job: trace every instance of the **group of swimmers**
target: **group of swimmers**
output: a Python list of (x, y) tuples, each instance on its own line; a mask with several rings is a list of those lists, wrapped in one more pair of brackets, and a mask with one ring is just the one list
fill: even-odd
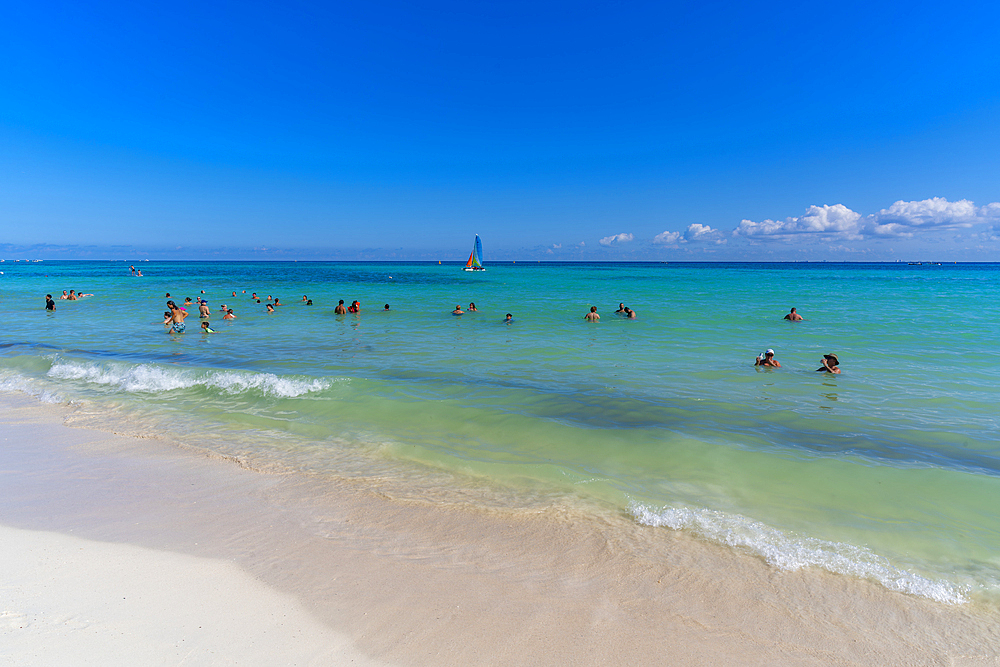
[[(90, 293), (75, 292), (75, 290), (63, 291), (60, 300), (65, 300), (72, 301), (94, 296), (94, 294)], [(46, 294), (46, 301), (45, 310), (52, 312), (56, 310), (55, 303), (51, 294)]]
[[(620, 302), (618, 310), (613, 314), (628, 319), (636, 319), (637, 315), (635, 311), (626, 306)], [(590, 310), (584, 317), (585, 320), (589, 322), (596, 322), (600, 321), (600, 316), (597, 312), (597, 306), (591, 306)]]
[[(836, 354), (831, 353), (829, 354), (824, 354), (821, 360), (821, 367), (816, 371), (835, 374), (840, 374), (839, 359)], [(781, 364), (776, 360), (774, 350), (769, 348), (756, 357), (754, 365), (757, 366), (775, 368), (781, 368)], [(789, 314), (784, 316), (784, 320), (796, 322), (799, 321), (804, 321), (804, 318), (796, 312), (796, 308), (792, 307)]]

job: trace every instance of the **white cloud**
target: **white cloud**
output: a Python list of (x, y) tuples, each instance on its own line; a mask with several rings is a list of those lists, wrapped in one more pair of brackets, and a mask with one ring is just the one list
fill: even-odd
[(668, 245), (677, 244), (681, 239), (681, 232), (676, 232), (664, 231), (653, 238), (653, 243), (659, 245)]
[(969, 200), (950, 202), (944, 198), (936, 197), (918, 201), (898, 201), (889, 207), (870, 215), (863, 216), (841, 204), (809, 207), (804, 215), (779, 221), (767, 219), (761, 222), (743, 220), (734, 231), (732, 235), (760, 239), (788, 239), (792, 237), (810, 237), (826, 240), (858, 240), (864, 238), (912, 238), (914, 234), (968, 228), (974, 225), (1000, 219), (1000, 202), (978, 207)]
[(600, 239), (599, 243), (604, 246), (609, 246), (633, 241), (634, 236), (629, 233), (621, 233), (619, 234), (610, 236)]
[(725, 243), (726, 239), (723, 236), (721, 231), (713, 229), (710, 226), (697, 223), (690, 224), (684, 234), (684, 237), (687, 242), (706, 242)]
[(814, 235), (833, 235), (851, 238), (859, 236), (861, 215), (841, 204), (836, 205), (810, 206), (804, 215), (797, 217), (788, 217), (783, 222), (767, 219), (761, 222), (756, 222), (744, 219), (733, 232), (733, 236), (756, 237), (786, 237), (803, 234)]
[(979, 208), (971, 201), (965, 199), (950, 203), (946, 198), (936, 197), (919, 201), (898, 201), (888, 208), (870, 216), (865, 231), (872, 235), (886, 237), (912, 237), (915, 232), (962, 229), (1000, 217), (1000, 203), (991, 203)]
[(562, 248), (562, 244), (553, 244), (552, 247), (552, 249), (560, 249)]
[(726, 239), (721, 231), (699, 223), (694, 223), (689, 225), (684, 232), (679, 232), (665, 231), (655, 236), (653, 240), (653, 244), (660, 245), (674, 245), (692, 242), (704, 242), (725, 243)]
[(965, 199), (955, 202), (949, 202), (946, 198), (935, 197), (927, 200), (905, 202), (900, 200), (887, 209), (882, 209), (872, 217), (877, 221), (895, 222), (906, 226), (947, 228), (954, 227), (969, 227), (977, 218), (980, 210), (970, 201)]

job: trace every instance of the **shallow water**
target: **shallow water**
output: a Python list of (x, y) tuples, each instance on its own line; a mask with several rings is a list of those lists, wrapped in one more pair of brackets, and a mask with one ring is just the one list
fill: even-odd
[[(1000, 494), (997, 383), (989, 363), (1000, 347), (1000, 265), (718, 264), (506, 264), (473, 275), (452, 264), (253, 263), (141, 263), (146, 278), (130, 278), (126, 262), (0, 263), (4, 326), (0, 339), (0, 389), (25, 391), (51, 401), (78, 401), (80, 417), (162, 434), (266, 467), (390, 484), (397, 495), (445, 503), (499, 503), (513, 509), (565, 502), (595, 513), (620, 512), (655, 530), (682, 530), (754, 553), (780, 568), (818, 567), (877, 580), (892, 589), (951, 603), (1000, 593), (1000, 527), (994, 509)], [(239, 319), (211, 318), (217, 335), (199, 334), (195, 307), (184, 335), (166, 335), (161, 324), (167, 291), (178, 303), (203, 291), (214, 314), (226, 302)], [(45, 314), (43, 295), (65, 289), (96, 293)], [(814, 372), (823, 353), (838, 353), (844, 370), (838, 377)], [(776, 350), (781, 370), (754, 369), (753, 358), (768, 346)], [(338, 299), (362, 301), (360, 315), (336, 316), (332, 310)], [(622, 300), (639, 314), (629, 322), (612, 314)], [(453, 317), (451, 309), (472, 300), (480, 311)], [(808, 319), (797, 324), (781, 320), (793, 305)], [(582, 321), (591, 304), (603, 315), (599, 325)], [(285, 304), (269, 315), (262, 304), (273, 294)]]

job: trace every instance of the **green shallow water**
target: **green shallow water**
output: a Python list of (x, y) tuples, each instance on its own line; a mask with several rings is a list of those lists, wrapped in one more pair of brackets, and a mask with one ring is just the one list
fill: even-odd
[[(470, 275), (453, 264), (241, 263), (142, 263), (146, 278), (131, 278), (123, 262), (0, 263), (4, 321), (0, 342), (0, 388), (83, 405), (194, 441), (209, 439), (223, 453), (263, 457), (288, 469), (359, 477), (397, 475), (413, 496), (444, 500), (449, 492), (484, 485), (503, 490), (515, 505), (542, 496), (628, 513), (651, 530), (680, 529), (760, 555), (778, 567), (819, 567), (878, 580), (891, 588), (950, 602), (1000, 591), (1000, 525), (993, 511), (1000, 496), (999, 391), (991, 363), (1000, 348), (1000, 265), (933, 266), (792, 264), (508, 264)], [(213, 312), (224, 302), (236, 310), (237, 321), (211, 320), (218, 334), (165, 335), (160, 323), (167, 291), (179, 302), (204, 290)], [(43, 295), (67, 288), (97, 294), (43, 313)], [(838, 353), (845, 371), (839, 377), (815, 372), (823, 352)], [(752, 359), (765, 348), (775, 348), (781, 370), (755, 370)], [(338, 299), (362, 301), (360, 315), (336, 316), (332, 310)], [(271, 315), (247, 296), (277, 295), (285, 305)], [(638, 319), (626, 321), (612, 314), (620, 301), (637, 310)], [(475, 300), (481, 311), (455, 318), (450, 310)], [(808, 319), (798, 324), (781, 320), (793, 305)], [(598, 325), (582, 321), (591, 304), (603, 315)]]

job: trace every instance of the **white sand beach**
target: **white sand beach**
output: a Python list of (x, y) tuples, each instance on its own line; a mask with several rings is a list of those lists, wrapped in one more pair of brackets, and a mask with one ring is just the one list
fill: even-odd
[(608, 523), (554, 510), (533, 516), (451, 510), (296, 475), (263, 474), (156, 439), (126, 437), (62, 424), (70, 408), (43, 404), (18, 394), (0, 395), (0, 503), (2, 591), (1, 664), (203, 665), (352, 664), (449, 665), (691, 664), (710, 665), (1000, 665), (996, 612), (973, 605), (950, 606), (891, 592), (873, 583), (819, 571), (780, 572), (756, 558), (670, 531), (651, 532), (627, 521)]

